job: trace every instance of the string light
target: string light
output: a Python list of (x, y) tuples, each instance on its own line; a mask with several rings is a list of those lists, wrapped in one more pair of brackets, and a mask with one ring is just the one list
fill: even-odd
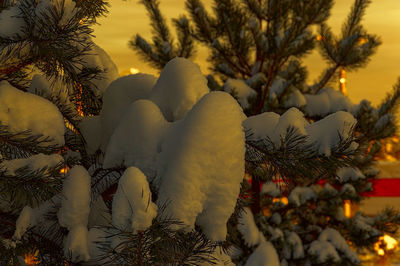
[(342, 68), (341, 68), (339, 76), (339, 89), (340, 91), (343, 95), (347, 95), (346, 80), (346, 72), (344, 67)]
[(350, 200), (344, 200), (344, 212), (346, 217), (349, 218), (351, 217), (351, 204)]

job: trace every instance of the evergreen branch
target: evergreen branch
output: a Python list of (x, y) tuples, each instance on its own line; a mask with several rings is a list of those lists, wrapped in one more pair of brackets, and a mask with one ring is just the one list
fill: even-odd
[(371, 2), (371, 0), (355, 0), (350, 12), (348, 16), (346, 21), (342, 27), (342, 34), (343, 38), (347, 38), (356, 33), (363, 17), (366, 9)]
[(392, 92), (387, 94), (385, 98), (379, 106), (378, 108), (378, 112), (379, 116), (382, 116), (389, 113), (396, 114), (400, 104), (399, 98), (400, 100), (400, 78), (398, 78), (397, 83), (393, 86), (393, 90)]
[(176, 28), (178, 35), (178, 39), (179, 43), (177, 49), (176, 54), (180, 57), (188, 58), (192, 56), (194, 51), (194, 46), (192, 34), (192, 30), (190, 28), (188, 19), (184, 16), (181, 16), (181, 17), (177, 19), (173, 19), (173, 22)]
[(11, 159), (23, 157), (28, 157), (34, 154), (40, 153), (49, 154), (54, 153), (60, 149), (57, 145), (51, 144), (54, 141), (48, 137), (41, 135), (33, 135), (31, 131), (27, 130), (27, 131), (15, 133), (10, 133), (12, 132), (7, 125), (2, 125), (0, 122), (0, 154), (6, 157), (7, 159)]

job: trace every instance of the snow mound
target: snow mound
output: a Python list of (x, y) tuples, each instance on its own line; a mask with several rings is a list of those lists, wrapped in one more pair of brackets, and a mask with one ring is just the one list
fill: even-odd
[(148, 100), (138, 100), (131, 104), (125, 112), (126, 112), (110, 139), (104, 159), (104, 168), (110, 168), (124, 164), (126, 167), (133, 166), (139, 167), (150, 180), (156, 173), (156, 156), (161, 144), (161, 140), (164, 135), (168, 125), (163, 115), (158, 107), (152, 102)]
[[(64, 143), (64, 137), (65, 127), (63, 117), (56, 106), (49, 101), (41, 97), (25, 92), (23, 92), (12, 86), (6, 81), (0, 81), (0, 118), (1, 124), (9, 127), (10, 132), (15, 133), (31, 130), (32, 134), (37, 135), (42, 135), (51, 139), (50, 144), (62, 146)], [(46, 145), (44, 142), (42, 145)]]
[[(250, 134), (249, 139), (253, 140), (257, 140), (269, 138), (275, 146), (275, 148), (279, 149), (281, 145), (281, 139), (285, 138), (288, 128), (294, 128), (298, 134), (302, 135), (307, 137), (310, 144), (313, 143), (319, 154), (327, 156), (331, 156), (331, 150), (338, 146), (338, 145), (342, 139), (346, 139), (350, 137), (357, 122), (357, 120), (348, 112), (341, 111), (331, 114), (320, 120), (311, 124), (304, 118), (304, 114), (296, 108), (292, 107), (280, 116), (277, 113), (267, 112), (247, 118), (243, 123), (244, 128)], [(354, 150), (358, 147), (358, 143), (352, 142), (348, 150)]]
[(259, 230), (256, 224), (255, 224), (253, 215), (250, 209), (246, 207), (245, 207), (242, 212), (240, 218), (239, 216), (238, 225), (238, 229), (240, 233), (241, 233), (246, 244), (250, 247), (254, 246), (260, 243), (263, 236)]
[(72, 261), (76, 262), (81, 261), (86, 261), (90, 259), (88, 248), (88, 237), (87, 226), (90, 209), (90, 193), (91, 177), (83, 166), (74, 166), (69, 172), (63, 184), (61, 206), (58, 212), (58, 219), (61, 226), (66, 227), (69, 231), (66, 241), (64, 244), (64, 252), (65, 256), (70, 257)]
[(12, 6), (6, 9), (5, 9), (0, 12), (0, 37), (5, 38), (10, 38), (15, 37), (18, 35), (22, 35), (23, 31), (22, 30), (25, 25), (26, 25), (22, 17), (21, 18), (21, 13), (19, 7), (17, 6)]
[(330, 242), (333, 246), (347, 257), (353, 264), (357, 265), (361, 262), (356, 253), (352, 250), (350, 248), (348, 244), (341, 234), (336, 230), (332, 228), (327, 228), (321, 232), (318, 239), (321, 241), (326, 241)]
[(91, 178), (85, 168), (81, 166), (76, 166), (71, 168), (63, 184), (62, 194), (63, 196), (60, 209), (58, 213), (58, 217), (60, 225), (69, 229), (69, 230), (76, 225), (87, 225), (90, 208), (90, 184)]
[[(342, 139), (346, 139), (350, 137), (357, 122), (357, 121), (349, 112), (340, 111), (335, 113), (331, 114), (320, 120), (307, 126), (306, 129), (310, 137), (310, 140), (316, 144), (320, 155), (331, 156), (331, 149), (337, 146)], [(352, 142), (349, 148), (351, 150), (357, 149), (358, 145), (356, 142)]]
[(57, 154), (46, 155), (39, 153), (41, 154), (34, 155), (27, 158), (8, 160), (2, 161), (0, 164), (0, 169), (5, 169), (5, 174), (10, 175), (16, 175), (16, 171), (21, 168), (26, 167), (31, 171), (40, 170), (46, 168), (53, 168), (59, 165), (63, 162), (63, 157)]
[(270, 196), (275, 197), (279, 197), (281, 194), (281, 192), (277, 184), (272, 182), (267, 182), (262, 185), (261, 193), (264, 193)]
[(83, 137), (85, 140), (85, 144), (87, 151), (89, 154), (93, 154), (100, 148), (102, 135), (101, 134), (102, 130), (101, 125), (101, 117), (99, 116), (90, 116), (86, 117), (83, 117), (80, 123), (79, 124), (79, 128)]
[(280, 264), (278, 255), (274, 247), (270, 242), (265, 240), (263, 236), (261, 242), (259, 245), (255, 250), (249, 257), (245, 265), (248, 266), (279, 266)]
[(334, 113), (340, 111), (346, 111), (352, 113), (356, 112), (357, 106), (350, 101), (348, 97), (344, 96), (340, 91), (329, 88), (323, 88), (319, 93), (315, 95), (309, 94), (304, 94), (306, 101), (305, 109), (305, 113), (310, 116), (326, 116), (327, 114)]
[(293, 189), (289, 195), (288, 199), (290, 204), (295, 204), (296, 206), (300, 206), (310, 200), (314, 200), (317, 199), (317, 195), (313, 189), (309, 187), (300, 187), (298, 186)]
[(296, 108), (292, 107), (283, 114), (280, 117), (270, 137), (273, 142), (278, 149), (281, 144), (281, 139), (285, 138), (288, 128), (291, 127), (295, 129), (299, 134), (303, 135), (307, 135), (305, 128), (309, 124), (305, 118), (303, 113)]
[(245, 118), (241, 108), (233, 97), (224, 92), (211, 92), (202, 98), (189, 112), (184, 120), (174, 123), (169, 131), (163, 144), (160, 159), (159, 170), (156, 181), (159, 185), (159, 197), (158, 201), (159, 207), (167, 202), (166, 215), (180, 220), (185, 224), (187, 229), (193, 229), (195, 222), (201, 227), (208, 238), (214, 241), (224, 241), (227, 233), (226, 223), (233, 211), (240, 188), (240, 184), (244, 176), (245, 137), (242, 127), (242, 122)]
[(151, 90), (157, 80), (154, 76), (146, 74), (136, 74), (122, 77), (117, 79), (110, 84), (103, 95), (103, 106), (100, 114), (102, 133), (102, 149), (105, 150), (110, 137), (115, 129), (118, 125), (120, 120), (131, 103), (139, 99), (146, 99), (149, 97)]
[(182, 119), (202, 97), (210, 91), (207, 85), (207, 79), (202, 74), (200, 68), (196, 64), (185, 58), (175, 58), (168, 62), (161, 73), (159, 78), (156, 83), (151, 94), (150, 99), (159, 106), (165, 117), (169, 121), (174, 121)]
[(92, 80), (92, 81), (96, 88), (93, 92), (100, 98), (103, 94), (110, 83), (119, 77), (118, 71), (117, 67), (108, 54), (100, 47), (94, 43), (92, 43), (91, 51), (90, 51), (82, 57), (83, 65), (90, 68), (98, 68), (102, 71), (101, 78)]
[(357, 168), (349, 167), (342, 167), (337, 170), (336, 174), (339, 181), (343, 183), (345, 182), (352, 181), (356, 181), (360, 179), (365, 179), (365, 175)]
[(70, 258), (72, 262), (87, 261), (90, 259), (88, 239), (88, 231), (86, 226), (82, 225), (77, 225), (72, 228), (67, 236), (64, 246), (65, 246), (64, 251), (64, 255), (68, 258)]
[(131, 231), (134, 233), (141, 230), (145, 230), (151, 226), (153, 220), (157, 214), (158, 207), (151, 201), (151, 192), (145, 175), (136, 167), (128, 167), (125, 171), (119, 181), (117, 192), (114, 196), (112, 206), (112, 222), (115, 227), (121, 230)]
[(306, 99), (302, 93), (297, 89), (294, 89), (292, 93), (288, 96), (288, 98), (284, 103), (284, 107), (286, 108), (295, 107), (299, 108), (304, 106), (307, 104)]
[(317, 263), (321, 263), (321, 264), (325, 262), (329, 259), (333, 260), (336, 263), (340, 261), (340, 257), (335, 248), (330, 242), (320, 240), (316, 240), (311, 243), (311, 244), (308, 250), (308, 254), (315, 257), (317, 262)]
[(249, 98), (257, 96), (257, 92), (247, 85), (243, 80), (237, 79), (229, 79), (225, 82), (224, 86), (224, 90), (232, 95), (236, 98), (243, 109), (245, 109), (249, 107), (249, 101), (248, 103)]
[(13, 238), (17, 240), (20, 240), (27, 230), (37, 224), (36, 223), (36, 222), (34, 210), (30, 207), (29, 206), (25, 206), (17, 219), (16, 224), (16, 229), (14, 233)]
[(302, 242), (300, 238), (297, 233), (293, 232), (289, 232), (286, 236), (286, 240), (284, 243), (283, 252), (285, 259), (292, 259), (290, 258), (297, 259), (304, 258), (304, 251)]
[(272, 136), (274, 130), (279, 120), (280, 116), (280, 115), (273, 112), (264, 112), (264, 113), (253, 116), (248, 117), (243, 123), (243, 127), (251, 134), (250, 139), (255, 140), (262, 139), (267, 137)]

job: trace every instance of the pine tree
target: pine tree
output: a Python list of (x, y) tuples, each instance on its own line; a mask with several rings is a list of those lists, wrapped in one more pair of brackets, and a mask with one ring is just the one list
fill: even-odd
[[(199, 230), (183, 231), (181, 221), (164, 215), (161, 205), (150, 227), (143, 220), (134, 223), (142, 228), (133, 232), (120, 227), (121, 221), (111, 222), (111, 212), (124, 210), (128, 203), (117, 187), (127, 167), (122, 165), (103, 169), (104, 151), (92, 145), (102, 131), (89, 132), (103, 108), (103, 96), (110, 83), (118, 77), (117, 68), (104, 51), (92, 41), (92, 27), (98, 17), (107, 14), (107, 1), (91, 1), (69, 0), (51, 1), (22, 0), (18, 1), (0, 1), (0, 225), (0, 265), (25, 265), (28, 260), (45, 265), (81, 265), (86, 262), (93, 264), (112, 264), (164, 265), (168, 263), (185, 264), (213, 261), (211, 254), (216, 246)], [(152, 199), (150, 191), (144, 200), (143, 189), (130, 197), (143, 198), (145, 213)], [(119, 108), (121, 102), (111, 105), (112, 111)], [(152, 77), (147, 77), (147, 83), (153, 85)], [(112, 101), (113, 94), (105, 100)], [(113, 199), (115, 192), (119, 199)], [(138, 208), (139, 218), (142, 210)], [(112, 243), (107, 239), (115, 239)]]
[[(345, 248), (348, 242), (358, 254), (373, 250), (373, 244), (382, 233), (395, 234), (400, 221), (398, 212), (390, 209), (372, 218), (359, 213), (350, 218), (345, 217), (342, 208), (344, 201), (361, 202), (361, 193), (372, 189), (368, 181), (377, 175), (374, 158), (381, 148), (380, 141), (394, 134), (396, 130), (394, 115), (397, 109), (400, 95), (400, 80), (394, 87), (392, 92), (375, 108), (367, 99), (355, 105), (339, 92), (331, 88), (339, 79), (341, 70), (354, 71), (366, 65), (381, 43), (379, 37), (367, 32), (361, 23), (370, 0), (355, 0), (339, 35), (335, 35), (327, 23), (334, 1), (232, 0), (213, 1), (213, 15), (209, 14), (200, 0), (189, 0), (185, 2), (190, 19), (184, 16), (174, 20), (175, 25), (179, 22), (186, 27), (177, 27), (178, 45), (174, 41), (159, 8), (159, 0), (140, 1), (146, 8), (152, 21), (153, 35), (152, 44), (137, 34), (130, 43), (131, 47), (153, 66), (161, 70), (169, 60), (177, 56), (191, 57), (196, 42), (209, 48), (212, 75), (207, 76), (209, 88), (230, 92), (238, 101), (249, 118), (243, 123), (246, 130), (246, 173), (251, 180), (250, 190), (251, 203), (241, 199), (239, 205), (250, 207), (251, 213), (245, 211), (241, 219), (237, 211), (230, 221), (228, 237), (225, 247), (236, 247), (241, 255), (233, 256), (235, 263), (255, 265), (257, 256), (267, 259), (261, 255), (266, 248), (265, 238), (273, 244), (283, 265), (301, 265), (310, 263), (345, 264), (360, 264), (357, 256)], [(307, 138), (297, 135), (302, 130), (312, 135), (304, 126), (307, 122), (320, 125), (340, 111), (351, 113), (357, 119), (352, 139), (345, 138), (332, 150), (315, 149), (316, 142), (308, 146)], [(307, 70), (301, 60), (316, 47), (328, 65), (314, 84), (306, 84)], [(300, 121), (283, 130), (278, 123), (291, 115)], [(248, 229), (255, 225), (264, 237), (249, 237), (241, 223), (246, 224)], [(284, 185), (278, 190), (271, 184), (272, 180), (284, 180)], [(293, 106), (302, 111), (305, 117), (294, 115)], [(278, 199), (284, 196), (288, 197), (289, 204), (283, 204)], [(185, 42), (190, 53), (184, 55), (177, 51), (183, 51)], [(326, 256), (319, 255), (320, 249), (330, 249)], [(350, 149), (352, 141), (358, 143), (357, 150)], [(273, 131), (282, 133), (279, 139)], [(244, 188), (250, 184), (243, 182)]]

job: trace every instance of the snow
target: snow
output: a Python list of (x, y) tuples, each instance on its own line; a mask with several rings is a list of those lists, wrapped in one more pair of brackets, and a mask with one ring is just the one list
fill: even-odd
[(339, 168), (336, 173), (338, 180), (343, 183), (346, 182), (353, 181), (357, 181), (360, 179), (365, 179), (365, 177), (363, 173), (357, 168), (351, 167), (341, 167), (343, 168)]
[(232, 95), (236, 98), (243, 109), (245, 109), (249, 107), (249, 98), (255, 97), (257, 94), (257, 92), (247, 85), (243, 80), (237, 79), (229, 79), (225, 82), (224, 86), (224, 90)]
[(0, 120), (2, 124), (9, 127), (10, 132), (15, 133), (31, 130), (33, 135), (42, 135), (51, 139), (50, 142), (43, 143), (39, 145), (52, 144), (62, 146), (64, 143), (64, 137), (65, 127), (63, 117), (56, 106), (42, 97), (37, 96), (27, 92), (23, 92), (12, 86), (6, 81), (0, 81)]
[(278, 255), (273, 245), (262, 237), (261, 242), (257, 248), (255, 250), (249, 257), (245, 265), (248, 266), (279, 266), (280, 264)]
[(45, 220), (48, 213), (53, 210), (55, 205), (57, 205), (61, 200), (58, 194), (51, 199), (42, 203), (36, 208), (32, 208), (26, 205), (21, 212), (16, 222), (16, 229), (14, 233), (13, 240), (20, 240), (27, 230), (41, 223)]
[(68, 258), (70, 258), (72, 262), (87, 261), (90, 259), (88, 240), (88, 231), (86, 226), (82, 225), (77, 225), (70, 230), (66, 240), (64, 244), (65, 248), (64, 249), (64, 255)]
[(278, 149), (281, 145), (281, 138), (285, 138), (288, 128), (291, 127), (297, 130), (297, 134), (298, 133), (302, 135), (307, 135), (305, 127), (309, 125), (309, 124), (305, 118), (303, 113), (296, 108), (292, 107), (283, 114), (280, 117), (270, 137), (273, 142)]
[(209, 88), (207, 86), (207, 79), (202, 74), (199, 66), (187, 59), (183, 58), (174, 58), (166, 64), (159, 77), (151, 93), (150, 99), (159, 106), (165, 117), (169, 121), (174, 121), (182, 119), (202, 97), (209, 92)]
[(253, 215), (251, 211), (248, 207), (244, 207), (238, 220), (238, 224), (237, 227), (239, 232), (241, 233), (246, 244), (250, 247), (254, 246), (259, 244), (261, 240), (260, 240), (263, 236), (262, 234), (255, 223)]
[(381, 235), (380, 231), (371, 226), (375, 223), (374, 222), (373, 218), (363, 216), (361, 213), (357, 212), (355, 216), (354, 216), (352, 220), (353, 222), (352, 226), (352, 230), (356, 233), (362, 233), (363, 237), (367, 238), (372, 237), (380, 236)]
[(104, 163), (104, 168), (109, 168), (123, 165), (127, 167), (131, 166), (135, 166), (142, 170), (145, 175), (151, 180), (156, 175), (156, 156), (160, 148), (161, 142), (167, 128), (168, 124), (160, 110), (154, 103), (148, 100), (137, 100), (129, 106), (115, 131), (111, 137), (105, 154)]
[(289, 94), (288, 98), (284, 103), (284, 107), (286, 108), (295, 107), (299, 108), (304, 106), (307, 104), (306, 99), (302, 93), (297, 89), (296, 89), (290, 94)]
[(113, 81), (119, 77), (118, 70), (115, 64), (107, 53), (100, 47), (94, 43), (92, 43), (91, 50), (86, 54), (82, 57), (83, 65), (90, 68), (98, 68), (102, 71), (101, 78), (92, 80), (93, 84), (98, 88), (93, 92), (99, 97), (101, 97), (109, 85)]
[[(71, 0), (60, 1), (54, 0), (40, 0), (37, 5), (35, 12), (37, 16), (43, 16), (42, 14), (46, 13), (49, 14), (49, 10), (50, 10), (55, 7), (57, 10), (62, 11), (62, 16), (59, 22), (60, 27), (61, 26), (66, 25), (75, 15), (77, 11), (75, 7), (75, 2)], [(63, 5), (60, 4), (63, 3)]]
[(352, 113), (356, 112), (357, 106), (350, 101), (348, 97), (344, 96), (340, 91), (329, 88), (323, 88), (319, 93), (315, 95), (309, 94), (304, 94), (307, 103), (305, 107), (305, 113), (310, 116), (325, 116), (328, 114), (340, 111), (346, 111)]
[(285, 259), (299, 259), (304, 258), (304, 251), (302, 242), (300, 238), (297, 233), (293, 232), (288, 232), (286, 235), (286, 240), (283, 247), (283, 252)]
[(277, 184), (272, 182), (267, 182), (262, 185), (261, 193), (264, 193), (270, 196), (275, 197), (279, 197), (281, 194), (281, 192)]
[(328, 258), (333, 259), (334, 262), (338, 262), (340, 261), (340, 257), (337, 252), (335, 248), (330, 242), (318, 240), (314, 240), (311, 244), (308, 250), (308, 252), (311, 256), (315, 256), (317, 261), (317, 263), (323, 263), (327, 261)]
[[(215, 266), (232, 266), (236, 265), (231, 261), (231, 259), (223, 250), (220, 246), (217, 246), (214, 250), (214, 251), (211, 255), (215, 260), (213, 261)], [(200, 266), (208, 266), (211, 264), (207, 263), (201, 263)]]
[(14, 233), (13, 239), (20, 240), (21, 238), (29, 228), (33, 227), (36, 223), (36, 221), (34, 211), (31, 207), (27, 206), (25, 206), (21, 212), (16, 222), (16, 229)]
[(282, 222), (282, 218), (280, 214), (278, 213), (272, 213), (274, 214), (270, 217), (270, 221), (276, 225), (278, 225)]
[(340, 192), (342, 194), (344, 194), (350, 196), (357, 196), (357, 194), (356, 190), (353, 186), (353, 185), (347, 183), (345, 184), (344, 184)]
[(21, 18), (21, 13), (19, 7), (16, 5), (3, 10), (0, 13), (0, 37), (5, 38), (12, 38), (17, 36), (18, 35), (22, 35), (23, 31), (23, 27), (26, 25), (22, 17)]
[(102, 150), (106, 149), (110, 137), (115, 129), (118, 125), (120, 120), (125, 113), (130, 104), (139, 99), (147, 99), (150, 95), (151, 90), (157, 80), (154, 76), (146, 74), (136, 74), (122, 77), (117, 79), (110, 84), (103, 95), (103, 106), (100, 115), (102, 134)]
[[(357, 121), (350, 113), (342, 111), (338, 111), (338, 112), (331, 114), (320, 120), (311, 124), (306, 127), (307, 132), (310, 136), (310, 140), (316, 144), (319, 154), (327, 156), (330, 156), (332, 148), (336, 147), (342, 139), (346, 139), (350, 137), (355, 126)], [(356, 150), (358, 146), (357, 142), (352, 142), (348, 150)]]
[(83, 166), (75, 166), (70, 169), (66, 178), (63, 184), (62, 194), (63, 196), (60, 210), (59, 208), (58, 217), (60, 225), (69, 229), (70, 230), (77, 225), (87, 225), (88, 221), (88, 217), (90, 209), (90, 187), (91, 177)]
[(99, 262), (95, 260), (99, 260), (102, 259), (106, 252), (102, 249), (101, 244), (105, 243), (107, 238), (107, 236), (106, 232), (102, 229), (94, 227), (89, 230), (88, 235), (88, 242), (89, 252), (91, 260), (95, 263)]
[[(281, 141), (285, 136), (289, 127), (294, 128), (298, 134), (309, 137), (308, 138), (309, 143), (313, 143), (319, 154), (327, 156), (331, 156), (331, 150), (337, 146), (342, 139), (349, 138), (357, 121), (350, 113), (341, 111), (331, 114), (320, 120), (311, 124), (304, 118), (304, 114), (296, 108), (292, 107), (280, 116), (277, 113), (267, 112), (247, 118), (243, 123), (244, 129), (252, 135), (248, 139), (256, 140), (268, 138), (272, 141), (277, 149), (280, 148)], [(358, 147), (358, 143), (352, 142), (348, 150), (354, 150)]]
[(310, 200), (314, 200), (317, 199), (317, 195), (313, 189), (309, 187), (304, 187), (296, 186), (291, 192), (288, 197), (289, 203), (294, 204), (297, 206), (300, 206)]
[(21, 168), (26, 167), (31, 171), (35, 171), (47, 168), (49, 169), (54, 168), (60, 165), (63, 161), (63, 157), (57, 154), (46, 155), (41, 153), (31, 156), (27, 158), (10, 160), (5, 160), (0, 163), (0, 169), (5, 169), (5, 174), (10, 175), (16, 175), (16, 171)]
[(85, 116), (87, 117), (83, 117), (79, 124), (79, 128), (82, 135), (85, 141), (85, 145), (86, 149), (89, 154), (93, 154), (100, 148), (102, 135), (101, 118), (100, 116)]
[(243, 123), (243, 127), (252, 134), (249, 139), (255, 140), (262, 139), (272, 135), (274, 131), (275, 127), (278, 122), (280, 117), (279, 114), (277, 114), (273, 112), (265, 112), (258, 115), (248, 117)]
[(282, 93), (284, 89), (286, 84), (286, 80), (278, 76), (277, 75), (272, 84), (270, 88), (269, 95), (270, 99), (272, 99), (278, 96)]
[(64, 252), (65, 256), (71, 256), (71, 260), (75, 262), (83, 260), (86, 261), (90, 259), (88, 248), (87, 231), (87, 227), (90, 208), (90, 186), (91, 178), (90, 176), (84, 167), (78, 165), (70, 169), (66, 178), (63, 184), (61, 206), (57, 214), (59, 223), (61, 226), (66, 227), (69, 231), (66, 241), (64, 244)]
[(208, 238), (214, 241), (224, 241), (227, 233), (226, 224), (234, 209), (244, 175), (245, 138), (241, 123), (245, 118), (241, 108), (233, 97), (224, 92), (211, 92), (203, 97), (188, 113), (182, 121), (176, 122), (172, 125), (166, 136), (162, 146), (156, 182), (159, 186), (158, 206), (169, 203), (166, 208), (166, 215), (178, 219), (184, 223), (186, 229), (194, 229), (195, 222), (201, 227)]
[(320, 234), (318, 239), (321, 241), (326, 241), (330, 242), (333, 246), (347, 257), (352, 263), (357, 265), (361, 262), (358, 257), (356, 253), (352, 250), (350, 248), (346, 241), (338, 231), (332, 228), (325, 228)]
[(112, 209), (112, 223), (117, 228), (124, 231), (132, 231), (133, 233), (144, 230), (151, 226), (153, 220), (157, 214), (158, 207), (152, 202), (150, 189), (145, 175), (136, 167), (128, 167), (120, 178), (117, 191), (113, 198)]

